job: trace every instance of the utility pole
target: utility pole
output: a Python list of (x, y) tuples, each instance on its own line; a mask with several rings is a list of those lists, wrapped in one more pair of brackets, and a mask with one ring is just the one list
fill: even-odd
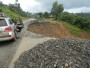
[(19, 5), (18, 0), (15, 0), (15, 6), (20, 8), (20, 3)]
[(15, 4), (18, 4), (18, 0), (15, 0)]

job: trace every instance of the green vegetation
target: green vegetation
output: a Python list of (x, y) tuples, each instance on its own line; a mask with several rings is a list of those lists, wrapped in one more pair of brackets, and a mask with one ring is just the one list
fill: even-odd
[(63, 12), (62, 14), (61, 12), (61, 16), (60, 14), (58, 20), (66, 21), (67, 22), (71, 24), (74, 24), (76, 15), (68, 13), (69, 12)]
[(61, 16), (61, 12), (62, 13), (64, 9), (63, 5), (58, 3), (58, 1), (55, 1), (53, 4), (53, 6), (50, 13), (46, 11), (47, 12), (42, 13), (44, 12), (40, 12), (35, 14), (36, 16), (36, 18), (42, 19), (43, 18), (47, 18), (52, 17), (56, 19), (54, 20), (58, 20), (59, 16), (60, 14)]
[[(73, 29), (72, 28), (71, 32), (73, 31), (74, 34), (74, 31), (73, 30), (74, 28), (77, 29), (75, 28), (77, 27), (81, 29), (85, 30), (86, 31), (90, 31), (90, 13), (79, 13), (75, 14), (66, 12), (63, 12), (64, 9), (62, 4), (59, 4), (56, 0), (53, 4), (51, 12), (51, 15), (54, 16), (55, 19), (57, 20), (64, 21), (70, 24), (68, 24), (68, 25), (71, 29), (72, 27), (72, 25), (75, 26), (76, 26), (76, 27), (74, 27), (73, 26)], [(77, 30), (75, 33), (78, 32)], [(71, 27), (70, 27), (70, 26), (71, 26)]]
[(49, 13), (48, 12), (44, 12), (43, 16), (45, 17), (43, 18), (49, 18)]
[(8, 15), (12, 18), (20, 17), (20, 15), (18, 14), (13, 12), (7, 8), (3, 7), (0, 6), (0, 8), (4, 13)]
[(85, 13), (81, 12), (82, 13), (76, 13), (76, 15), (83, 17), (90, 17), (90, 12)]
[(64, 22), (64, 24), (70, 32), (71, 33), (75, 35), (79, 35), (81, 31), (81, 29), (77, 27), (66, 22)]
[(78, 15), (66, 12), (64, 12), (59, 16), (59, 20), (65, 21), (80, 28), (86, 31), (90, 31), (90, 17), (86, 17), (78, 16)]
[(21, 8), (19, 3), (17, 4), (11, 4), (7, 5), (3, 4), (0, 0), (0, 10), (1, 10), (6, 14), (12, 18), (16, 18), (19, 17), (24, 19), (30, 17), (30, 13), (28, 12), (23, 11)]
[(58, 18), (60, 14), (61, 16), (61, 12), (62, 13), (64, 9), (62, 4), (59, 4), (56, 0), (53, 4), (52, 11), (51, 9), (51, 14), (55, 17), (56, 21)]

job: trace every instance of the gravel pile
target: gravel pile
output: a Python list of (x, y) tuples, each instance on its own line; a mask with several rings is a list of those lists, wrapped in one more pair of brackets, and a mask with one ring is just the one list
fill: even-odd
[(49, 41), (42, 43), (44, 44), (39, 44), (35, 47), (30, 50), (23, 53), (22, 54), (19, 58), (15, 63), (15, 64), (14, 68), (90, 68), (90, 41), (84, 40), (70, 39), (60, 38), (62, 39), (50, 40)]

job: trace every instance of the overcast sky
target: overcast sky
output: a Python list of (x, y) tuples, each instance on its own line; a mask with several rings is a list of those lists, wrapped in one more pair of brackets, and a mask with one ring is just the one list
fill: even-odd
[[(41, 12), (50, 11), (52, 7), (53, 2), (56, 1), (56, 0), (18, 0), (21, 6), (21, 7), (24, 11), (35, 12)], [(64, 11), (73, 12), (73, 13), (80, 12), (90, 12), (90, 0), (57, 0), (59, 3), (62, 3), (65, 9)], [(14, 4), (15, 2), (15, 0), (0, 0), (1, 1), (5, 4), (9, 4), (10, 3)]]

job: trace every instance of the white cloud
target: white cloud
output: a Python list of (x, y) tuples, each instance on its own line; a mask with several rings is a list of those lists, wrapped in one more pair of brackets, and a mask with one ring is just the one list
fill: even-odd
[[(35, 12), (39, 12), (50, 11), (52, 6), (53, 1), (56, 1), (54, 0), (18, 0), (21, 6), (21, 7), (24, 11)], [(90, 12), (90, 3), (89, 5), (90, 0), (82, 0), (84, 1), (80, 0), (79, 1), (75, 0), (77, 1), (73, 0), (67, 0), (69, 1), (68, 4), (66, 0), (60, 0), (62, 1), (59, 3), (63, 3), (65, 10), (66, 11), (73, 13), (71, 12), (75, 13), (82, 12)], [(15, 0), (0, 0), (1, 1), (5, 4), (10, 4), (8, 3), (14, 4), (15, 2)], [(59, 0), (57, 0), (59, 1), (61, 1)], [(70, 3), (69, 4), (69, 2), (70, 2)], [(80, 9), (80, 7), (81, 7), (81, 8)]]
[(15, 2), (15, 0), (0, 0), (1, 1), (5, 4), (10, 4), (10, 3), (14, 4)]
[(35, 0), (19, 0), (19, 2), (23, 10), (32, 12), (36, 12), (42, 9), (42, 4), (38, 2)]
[[(22, 9), (25, 11), (34, 12), (42, 12), (46, 11), (46, 8), (45, 10), (42, 4), (42, 3), (39, 2), (35, 0), (18, 0)], [(9, 3), (14, 4), (15, 2), (15, 0), (0, 0), (1, 1), (5, 4), (11, 4)]]
[(80, 7), (82, 8), (78, 8), (68, 9), (63, 10), (71, 13), (75, 13), (84, 12), (90, 12), (90, 7)]

